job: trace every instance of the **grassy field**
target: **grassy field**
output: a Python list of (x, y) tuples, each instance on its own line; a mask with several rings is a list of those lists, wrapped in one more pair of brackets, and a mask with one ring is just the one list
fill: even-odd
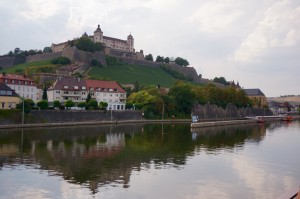
[(90, 70), (88, 74), (90, 78), (100, 79), (107, 80), (112, 80), (117, 81), (121, 83), (133, 83), (137, 80), (140, 84), (147, 85), (155, 85), (159, 84), (164, 87), (171, 87), (174, 83), (177, 80), (173, 78), (173, 77), (163, 70), (159, 68), (149, 67), (145, 66), (129, 65), (112, 65), (114, 66), (109, 66), (101, 68), (99, 67), (94, 67)]
[(0, 72), (13, 73), (17, 73), (18, 71), (22, 71), (26, 73), (34, 73), (40, 68), (49, 67), (49, 68), (53, 67), (57, 67), (51, 63), (51, 60), (44, 60), (42, 61), (33, 62), (27, 63), (19, 64), (9, 68), (7, 68), (0, 70)]

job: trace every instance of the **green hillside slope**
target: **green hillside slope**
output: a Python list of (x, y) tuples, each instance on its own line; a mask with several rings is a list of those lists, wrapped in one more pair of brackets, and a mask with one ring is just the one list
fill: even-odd
[(176, 80), (170, 75), (166, 72), (160, 68), (150, 67), (146, 66), (130, 65), (112, 65), (114, 66), (109, 66), (101, 68), (99, 67), (92, 67), (88, 74), (90, 78), (99, 79), (109, 80), (113, 80), (117, 81), (121, 83), (133, 83), (137, 80), (140, 84), (149, 85), (155, 85), (159, 84), (164, 87), (171, 87), (174, 83)]
[(27, 63), (19, 64), (12, 67), (7, 68), (0, 70), (0, 72), (13, 73), (33, 73), (37, 72), (40, 68), (55, 68), (56, 66), (51, 63), (51, 60), (45, 60), (41, 61)]

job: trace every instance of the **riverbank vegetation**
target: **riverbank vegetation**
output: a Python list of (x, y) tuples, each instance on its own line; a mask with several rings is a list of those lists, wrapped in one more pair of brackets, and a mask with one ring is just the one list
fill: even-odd
[(143, 88), (129, 95), (127, 102), (127, 107), (130, 108), (141, 110), (143, 111), (146, 118), (159, 118), (163, 117), (168, 118), (189, 118), (194, 104), (196, 103), (203, 104), (210, 103), (225, 108), (227, 104), (234, 104), (238, 108), (252, 106), (251, 100), (247, 96), (243, 90), (239, 90), (233, 87), (219, 88), (211, 84), (204, 86), (193, 85), (182, 81), (177, 81), (171, 89), (167, 92), (160, 88), (151, 86)]

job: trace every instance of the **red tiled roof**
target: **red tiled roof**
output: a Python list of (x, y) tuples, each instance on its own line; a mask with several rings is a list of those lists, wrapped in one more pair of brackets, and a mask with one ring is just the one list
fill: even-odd
[[(109, 81), (93, 80), (86, 80), (86, 85), (88, 90), (90, 90), (90, 88), (94, 88), (95, 90), (99, 88), (102, 89), (102, 88), (107, 89), (114, 89), (114, 93), (115, 92), (120, 92), (124, 93), (125, 92), (124, 90), (117, 82), (113, 81)], [(115, 91), (115, 89), (116, 89), (118, 90)]]
[[(34, 79), (33, 81), (32, 79), (25, 77), (27, 76), (22, 75), (12, 74), (0, 74), (0, 82), (1, 82), (5, 83), (5, 79), (8, 80), (7, 84), (18, 84), (18, 81), (23, 81), (23, 82), (20, 83), (23, 85), (25, 85), (24, 81), (28, 81), (26, 82), (32, 82), (32, 84), (27, 84), (30, 85), (35, 85)], [(17, 82), (12, 83), (12, 80), (14, 80)]]
[[(83, 90), (82, 87), (85, 86), (85, 80), (80, 78), (74, 77), (60, 77), (53, 85), (49, 90), (79, 90)], [(79, 89), (75, 89), (74, 86), (77, 86), (78, 88)], [(65, 87), (66, 85), (67, 87), (67, 88)]]

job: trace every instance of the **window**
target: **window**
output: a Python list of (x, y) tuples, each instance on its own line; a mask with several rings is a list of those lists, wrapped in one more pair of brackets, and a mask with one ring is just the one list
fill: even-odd
[(12, 80), (12, 83), (15, 83), (15, 80)]
[(6, 84), (8, 82), (6, 78), (5, 81)]
[(56, 91), (57, 94), (60, 94), (60, 91)]
[(68, 86), (64, 86), (64, 89), (68, 89)]
[(7, 95), (12, 95), (12, 91), (7, 91)]
[(27, 85), (27, 81), (25, 81), (25, 85)]
[(87, 88), (84, 86), (82, 86), (82, 90), (85, 90)]
[(78, 89), (78, 86), (74, 86), (74, 89)]
[(5, 95), (6, 94), (5, 90), (0, 90), (0, 95)]
[(6, 107), (5, 106), (5, 102), (2, 102), (2, 108)]

